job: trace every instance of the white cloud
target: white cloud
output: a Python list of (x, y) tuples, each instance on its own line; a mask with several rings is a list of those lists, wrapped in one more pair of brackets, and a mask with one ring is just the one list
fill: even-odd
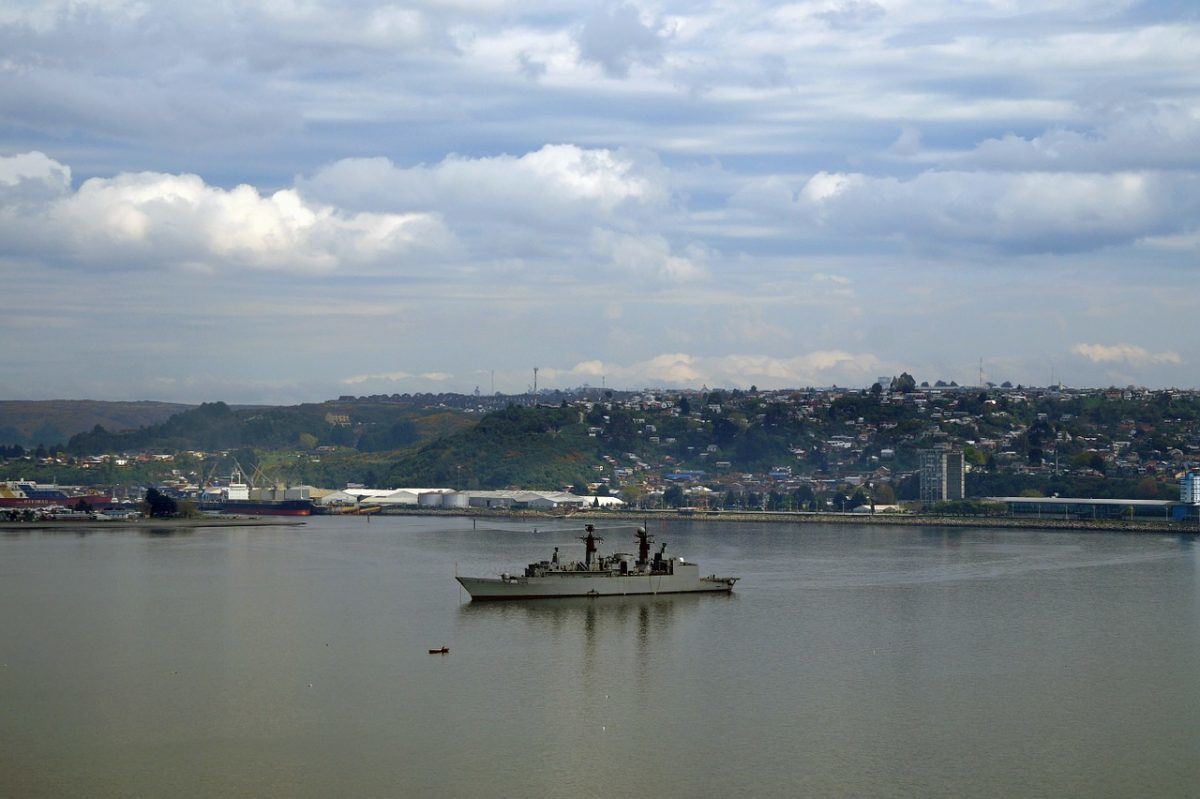
[(453, 231), (475, 269), (484, 264), (559, 277), (568, 272), (575, 281), (589, 282), (589, 275), (620, 279), (643, 278), (666, 281), (694, 281), (704, 276), (708, 250), (682, 237), (669, 236), (664, 222), (670, 213), (669, 172), (650, 154), (554, 143), (520, 156), (504, 155), (473, 158), (450, 156), (434, 164), (402, 168), (383, 158), (341, 160), (298, 182), (303, 196), (345, 207), (393, 212), (434, 209)]
[(898, 237), (923, 246), (981, 245), (1014, 252), (1062, 252), (1085, 251), (1193, 229), (1200, 220), (1200, 178), (1194, 175), (1157, 172), (1079, 173), (1051, 172), (994, 173), (990, 172), (926, 171), (911, 179), (818, 173), (804, 187), (795, 206), (799, 214), (836, 235)]
[(12, 184), (27, 198), (26, 184), (39, 181), (54, 192), (43, 192), (40, 202), (10, 203), (5, 191), (0, 191), (0, 235), (11, 249), (62, 262), (103, 267), (139, 265), (217, 269), (225, 267), (302, 272), (326, 272), (378, 264), (418, 249), (445, 247), (448, 234), (435, 214), (347, 213), (331, 206), (306, 202), (295, 190), (286, 189), (264, 196), (246, 184), (228, 190), (206, 184), (199, 176), (147, 172), (89, 179), (74, 191), (70, 190), (68, 168), (37, 152), (0, 160), (0, 179), (5, 190)]
[(1200, 229), (1186, 232), (1162, 236), (1155, 236), (1147, 237), (1140, 242), (1148, 247), (1170, 251), (1186, 252), (1192, 250), (1200, 250)]
[(1093, 363), (1122, 363), (1134, 366), (1141, 366), (1155, 364), (1182, 364), (1182, 359), (1178, 354), (1172, 351), (1153, 353), (1140, 346), (1124, 343), (1110, 345), (1079, 343), (1070, 348), (1072, 352), (1085, 358)]
[(656, 205), (664, 201), (667, 193), (657, 179), (657, 164), (652, 158), (606, 149), (589, 149), (570, 144), (549, 144), (521, 156), (504, 155), (474, 158), (452, 155), (431, 166), (398, 167), (386, 158), (345, 159), (323, 168), (310, 178), (298, 181), (305, 195), (346, 207), (384, 210), (441, 207), (461, 217), (472, 213), (516, 217), (531, 223), (611, 214), (624, 206)]
[(602, 361), (593, 359), (593, 360), (584, 361), (576, 364), (568, 373), (593, 377), (599, 377), (605, 375), (605, 367)]
[(361, 374), (345, 378), (341, 382), (347, 385), (356, 385), (371, 382), (379, 382), (383, 381), (392, 382), (396, 382), (403, 381), (414, 376), (409, 373), (401, 371), (394, 371), (392, 372), (371, 373)]
[(627, 3), (597, 7), (580, 28), (577, 39), (581, 59), (599, 64), (610, 77), (626, 77), (632, 64), (654, 65), (660, 63), (664, 41), (656, 25), (646, 22), (636, 7)]
[(70, 168), (51, 159), (42, 153), (36, 151), (0, 158), (0, 204), (7, 206), (47, 202), (67, 193), (71, 185), (71, 173)]
[(1026, 138), (1013, 133), (985, 140), (969, 153), (949, 161), (989, 169), (1001, 169), (1011, 171), (1077, 171), (1200, 167), (1200, 106), (1171, 103), (1149, 103), (1127, 108), (1105, 109), (1100, 122), (1094, 129), (1073, 129), (1057, 126), (1037, 136)]
[(844, 0), (834, 4), (827, 10), (816, 13), (815, 16), (835, 28), (852, 28), (869, 23), (885, 15), (886, 11), (884, 7), (870, 0)]
[(30, 152), (0, 159), (0, 186), (9, 187), (17, 186), (26, 181), (42, 182), (55, 187), (64, 192), (70, 185), (70, 168), (58, 163), (41, 152)]
[(529, 275), (533, 269), (576, 285), (635, 278), (674, 283), (703, 279), (711, 252), (699, 243), (678, 243), (654, 228), (664, 212), (667, 193), (660, 180), (663, 169), (652, 157), (567, 145), (548, 145), (519, 157), (447, 158), (431, 167), (398, 168), (383, 158), (344, 160), (268, 195), (246, 184), (227, 189), (207, 184), (199, 175), (141, 172), (88, 179), (72, 190), (69, 168), (38, 152), (0, 159), (0, 233), (11, 252), (57, 264), (116, 268), (167, 266), (205, 275), (228, 268), (314, 274), (436, 274), (441, 281), (459, 277), (479, 283), (480, 268)]
[(449, 387), (442, 385), (454, 379), (454, 375), (446, 372), (436, 371), (414, 373), (397, 371), (363, 373), (344, 378), (339, 381), (340, 385), (350, 387), (357, 391), (370, 393), (381, 392), (385, 393), (400, 390), (425, 390), (432, 389), (437, 391), (452, 390), (462, 387), (458, 386)]
[(605, 229), (595, 229), (592, 234), (592, 250), (602, 261), (630, 278), (650, 279), (668, 282), (687, 282), (699, 279), (704, 273), (703, 261), (705, 254), (700, 248), (692, 249), (687, 257), (675, 254), (666, 238), (656, 234), (634, 235), (619, 233)]
[(577, 363), (569, 372), (578, 376), (596, 377), (605, 374), (610, 385), (659, 385), (671, 387), (728, 386), (792, 387), (810, 385), (828, 385), (834, 383), (861, 385), (882, 367), (882, 362), (875, 355), (837, 350), (819, 350), (792, 357), (780, 357), (758, 354), (735, 354), (716, 356), (695, 355), (684, 353), (663, 353), (642, 361), (624, 365), (593, 360)]

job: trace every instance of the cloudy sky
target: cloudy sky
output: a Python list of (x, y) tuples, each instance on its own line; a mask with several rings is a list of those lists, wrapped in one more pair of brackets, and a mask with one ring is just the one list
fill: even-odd
[(0, 0), (0, 398), (137, 398), (283, 402), (382, 392), (526, 390), (538, 365), (540, 386), (868, 386), (880, 374), (976, 383), (981, 358), (985, 379), (1039, 384), (1197, 386), (1200, 348), (1200, 7), (1192, 0), (820, 0), (786, 3), (434, 0), (404, 4), (278, 0), (259, 3)]

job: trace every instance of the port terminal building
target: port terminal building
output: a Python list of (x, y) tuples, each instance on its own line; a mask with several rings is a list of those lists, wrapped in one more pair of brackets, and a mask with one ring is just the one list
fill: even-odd
[(1106, 499), (1059, 497), (986, 497), (988, 501), (1004, 503), (1010, 515), (1031, 518), (1058, 519), (1131, 519), (1167, 521), (1198, 521), (1197, 513), (1200, 506), (1173, 500), (1141, 499)]
[(418, 488), (380, 489), (348, 488), (343, 490), (326, 494), (317, 501), (322, 506), (336, 508), (373, 506), (381, 509), (407, 507), (455, 509), (475, 508), (552, 510), (557, 508), (616, 507), (624, 504), (619, 498), (607, 496), (579, 496), (563, 491), (489, 490), (458, 491), (448, 488)]
[(1058, 497), (987, 497), (989, 501), (1004, 503), (1011, 515), (1028, 517), (1078, 519), (1132, 519), (1136, 518), (1200, 523), (1200, 472), (1188, 471), (1183, 474), (1179, 483), (1180, 497), (1179, 501), (1151, 499), (1105, 499)]

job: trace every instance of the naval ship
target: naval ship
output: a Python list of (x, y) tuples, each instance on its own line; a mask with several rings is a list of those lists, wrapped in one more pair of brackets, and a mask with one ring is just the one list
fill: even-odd
[(699, 566), (680, 557), (665, 557), (665, 541), (651, 557), (650, 548), (653, 539), (644, 528), (638, 528), (636, 534), (638, 549), (637, 560), (631, 560), (632, 554), (619, 552), (607, 557), (597, 556), (597, 544), (604, 539), (596, 535), (594, 525), (585, 526), (586, 535), (579, 538), (585, 543), (585, 559), (581, 562), (562, 562), (556, 546), (551, 559), (529, 564), (521, 575), (505, 573), (496, 578), (455, 576), (474, 601), (568, 597), (589, 597), (702, 592), (730, 593), (738, 577), (699, 576)]

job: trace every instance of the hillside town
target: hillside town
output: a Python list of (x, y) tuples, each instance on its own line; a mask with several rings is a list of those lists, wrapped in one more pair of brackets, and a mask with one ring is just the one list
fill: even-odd
[[(1007, 511), (1019, 508), (1015, 500), (1075, 498), (1117, 503), (1105, 513), (1131, 513), (1128, 502), (1178, 502), (1182, 484), (1200, 462), (1200, 395), (1193, 391), (977, 385), (919, 384), (908, 374), (878, 379), (869, 389), (617, 391), (590, 388), (507, 397), (444, 395), (344, 396), (290, 447), (182, 449), (146, 437), (142, 450), (88, 452), (89, 435), (74, 436), (65, 446), (0, 446), (8, 495), (78, 483), (75, 495), (107, 495), (117, 504), (137, 504), (149, 486), (204, 509), (230, 497), (230, 481), (248, 480), (246, 490), (235, 484), (235, 499), (302, 499), (336, 511), (368, 502), (376, 507), (513, 507), (545, 510), (567, 506), (878, 513), (920, 509), (980, 513), (980, 500), (1009, 501)], [(489, 441), (455, 443), (457, 433), (432, 440), (420, 452), (443, 448), (438, 464), (408, 469), (413, 480), (389, 481), (406, 474), (355, 467), (365, 456), (352, 445), (373, 433), (360, 408), (370, 408), (374, 418), (387, 406), (493, 421), (488, 433), (499, 437), (521, 428), (519, 444), (554, 444), (544, 461), (576, 463), (556, 484), (513, 472), (501, 483), (476, 460)], [(354, 478), (335, 483), (320, 480), (322, 466), (337, 462)], [(381, 463), (404, 463), (411, 453), (402, 449), (383, 455)], [(237, 457), (255, 461), (243, 468)]]

